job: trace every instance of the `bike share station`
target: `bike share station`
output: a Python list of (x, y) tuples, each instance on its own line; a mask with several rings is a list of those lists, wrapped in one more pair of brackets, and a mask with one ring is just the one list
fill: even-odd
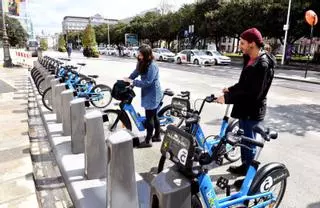
[[(45, 76), (45, 88), (52, 88), (50, 103), (52, 107), (52, 112), (45, 108), (41, 102), (41, 96), (38, 92), (34, 83), (31, 92), (29, 92), (29, 101), (33, 100), (37, 102), (45, 128), (63, 178), (75, 207), (114, 208), (126, 207), (153, 208), (165, 208), (216, 207), (248, 207), (248, 205), (238, 205), (259, 198), (264, 202), (249, 207), (265, 207), (275, 200), (270, 190), (271, 184), (285, 183), (289, 173), (285, 166), (279, 163), (272, 163), (265, 165), (257, 171), (259, 165), (258, 162), (250, 167), (243, 185), (238, 193), (231, 195), (228, 191), (228, 183), (221, 181), (219, 187), (227, 189), (227, 197), (220, 199), (216, 197), (213, 185), (204, 166), (214, 162), (219, 165), (221, 158), (225, 156), (226, 144), (238, 145), (241, 139), (257, 147), (257, 152), (262, 149), (265, 140), (276, 139), (277, 135), (272, 133), (267, 133), (262, 129), (256, 129), (261, 133), (263, 141), (256, 141), (240, 136), (221, 138), (209, 148), (203, 143), (203, 148), (195, 145), (194, 135), (172, 125), (167, 128), (160, 150), (162, 155), (159, 165), (159, 174), (154, 175), (151, 183), (147, 183), (135, 170), (133, 152), (133, 134), (127, 130), (120, 130), (113, 132), (106, 132), (104, 125), (107, 117), (100, 110), (86, 108), (87, 102), (85, 98), (77, 98), (73, 90), (66, 89), (66, 85), (49, 72), (39, 62), (35, 62), (33, 66)], [(173, 99), (177, 111), (171, 110), (174, 115), (185, 111), (189, 111), (185, 99)], [(200, 119), (192, 113), (186, 121), (191, 131), (200, 129), (193, 129), (192, 125), (198, 125)], [(165, 159), (171, 160), (175, 165), (162, 171)], [(207, 97), (206, 102), (212, 101)]]

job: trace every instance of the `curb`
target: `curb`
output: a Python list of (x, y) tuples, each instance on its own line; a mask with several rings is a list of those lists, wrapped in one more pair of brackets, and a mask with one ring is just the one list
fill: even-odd
[(275, 75), (274, 78), (280, 79), (293, 81), (300, 82), (308, 83), (312, 84), (316, 84), (320, 85), (320, 81), (305, 80), (304, 78), (295, 78), (283, 76)]

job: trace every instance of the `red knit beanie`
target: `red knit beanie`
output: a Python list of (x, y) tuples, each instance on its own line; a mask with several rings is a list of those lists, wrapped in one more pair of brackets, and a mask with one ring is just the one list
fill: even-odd
[(243, 32), (243, 33), (239, 36), (243, 39), (249, 42), (250, 43), (254, 42), (256, 43), (258, 47), (263, 47), (264, 43), (263, 45), (263, 38), (259, 30), (255, 28), (251, 28), (247, 30)]

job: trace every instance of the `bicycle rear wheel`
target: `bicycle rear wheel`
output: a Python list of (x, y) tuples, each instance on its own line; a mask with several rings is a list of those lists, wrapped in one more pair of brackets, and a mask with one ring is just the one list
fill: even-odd
[[(264, 191), (271, 191), (273, 196), (275, 197), (275, 201), (272, 203), (264, 207), (269, 208), (278, 208), (281, 202), (284, 195), (286, 189), (287, 179), (283, 179), (283, 180), (276, 184), (274, 184), (267, 190)], [(246, 205), (248, 208), (253, 207), (257, 205), (266, 201), (270, 200), (270, 197), (263, 197), (255, 199), (246, 202)], [(268, 175), (267, 175), (261, 180), (266, 182), (263, 183), (268, 183)]]

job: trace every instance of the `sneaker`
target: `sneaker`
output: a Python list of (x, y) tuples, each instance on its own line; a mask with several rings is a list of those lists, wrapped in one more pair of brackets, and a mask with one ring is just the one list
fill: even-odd
[(155, 137), (157, 136), (153, 136), (152, 138), (152, 142), (161, 142), (161, 140), (160, 136)]
[(245, 176), (247, 172), (247, 166), (244, 164), (240, 165), (242, 166), (230, 166), (228, 170), (227, 171), (231, 173), (243, 176)]
[(152, 143), (144, 141), (145, 142), (140, 143), (138, 146), (138, 148), (147, 148), (152, 147)]

